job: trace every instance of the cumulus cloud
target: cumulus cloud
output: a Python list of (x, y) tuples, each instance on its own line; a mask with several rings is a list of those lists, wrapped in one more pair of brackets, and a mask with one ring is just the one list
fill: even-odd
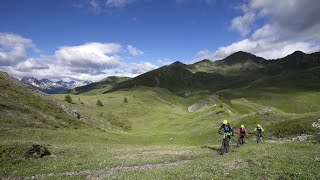
[(246, 36), (250, 31), (251, 27), (250, 27), (255, 20), (255, 14), (251, 12), (249, 12), (241, 16), (237, 17), (232, 20), (231, 25), (231, 29), (240, 32), (242, 36)]
[(137, 56), (145, 54), (144, 53), (144, 52), (131, 45), (129, 45), (128, 44), (127, 49), (132, 56)]
[[(237, 51), (245, 51), (270, 59), (279, 58), (285, 56), (298, 50), (308, 53), (320, 50), (320, 46), (318, 42), (320, 41), (320, 1), (316, 0), (308, 0), (304, 1), (296, 0), (284, 0), (280, 1), (276, 0), (250, 0), (240, 6), (244, 14), (231, 20), (231, 26), (230, 28), (238, 31), (243, 35), (249, 34), (252, 30), (252, 34), (248, 37), (240, 41), (219, 48), (215, 51), (200, 51), (196, 56), (196, 60), (200, 60), (204, 58), (208, 58), (214, 60), (223, 58)], [(254, 25), (259, 19), (264, 19), (265, 24), (253, 30)], [(238, 23), (236, 22), (244, 22), (244, 24)]]
[(29, 58), (25, 61), (20, 63), (16, 66), (16, 70), (24, 72), (29, 72), (35, 70), (47, 69), (51, 68), (43, 61), (38, 59), (31, 58)]
[(8, 66), (15, 65), (27, 59), (27, 51), (29, 48), (36, 49), (34, 44), (33, 44), (32, 40), (25, 38), (19, 35), (7, 33), (0, 33), (0, 66)]
[[(141, 62), (137, 63), (131, 62), (125, 64), (122, 60), (123, 56), (125, 57), (129, 55), (143, 55), (143, 51), (139, 50), (132, 45), (128, 46), (127, 45), (128, 51), (124, 50), (120, 44), (112, 43), (89, 42), (76, 46), (62, 46), (55, 51), (53, 55), (45, 56), (38, 53), (37, 57), (29, 57), (27, 53), (27, 48), (35, 48), (35, 46), (31, 40), (15, 34), (8, 34), (0, 33), (0, 58), (0, 70), (5, 71), (19, 78), (27, 76), (33, 76), (41, 79), (46, 78), (54, 80), (63, 80), (67, 81), (74, 80), (85, 80), (96, 81), (104, 78), (108, 76), (124, 76), (133, 77), (139, 74), (144, 73), (158, 67), (148, 62)], [(19, 54), (19, 56), (11, 56), (8, 62), (6, 56), (12, 55)]]
[(119, 65), (121, 59), (120, 56), (114, 54), (121, 51), (121, 45), (113, 43), (105, 43), (89, 42), (91, 43), (86, 43), (82, 45), (76, 46), (67, 46), (61, 47), (54, 53), (57, 59), (62, 61), (71, 66), (80, 67), (91, 68), (89, 67), (96, 68), (111, 68), (115, 66)]
[(138, 63), (134, 63), (130, 66), (129, 70), (130, 68), (130, 73), (137, 75), (151, 70), (158, 68), (158, 67), (154, 65), (149, 62), (142, 62)]

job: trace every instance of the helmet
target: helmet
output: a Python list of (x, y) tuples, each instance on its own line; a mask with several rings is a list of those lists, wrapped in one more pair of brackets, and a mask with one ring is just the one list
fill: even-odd
[(241, 124), (241, 128), (244, 128), (246, 126), (242, 125)]
[(223, 124), (227, 124), (229, 122), (226, 120), (227, 119), (223, 120)]
[(257, 127), (261, 128), (260, 124), (257, 124)]

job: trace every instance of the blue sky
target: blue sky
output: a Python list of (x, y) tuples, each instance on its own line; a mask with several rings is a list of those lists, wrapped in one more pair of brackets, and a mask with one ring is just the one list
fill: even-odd
[[(213, 60), (221, 59), (237, 51), (243, 50), (267, 58), (280, 58), (297, 50), (301, 50), (308, 53), (320, 50), (319, 46), (320, 30), (319, 1), (315, 0), (284, 0), (280, 2), (272, 0), (132, 0), (3, 0), (0, 3), (0, 70), (8, 72), (16, 77), (33, 76), (39, 78), (60, 79), (69, 80), (74, 79), (95, 81), (111, 75), (126, 76), (134, 76), (178, 60), (185, 63), (192, 63), (205, 58)], [(303, 5), (305, 11), (300, 11)]]

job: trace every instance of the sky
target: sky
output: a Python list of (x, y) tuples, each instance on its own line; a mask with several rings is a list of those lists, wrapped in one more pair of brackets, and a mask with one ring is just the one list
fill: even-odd
[(53, 80), (84, 80), (97, 81), (109, 76), (126, 76), (133, 77), (162, 66), (178, 61), (189, 64), (205, 59), (216, 60), (222, 59), (237, 51), (245, 51), (269, 59), (281, 58), (298, 50), (308, 53), (320, 51), (320, 0), (188, 0), (22, 0), (0, 0), (0, 71), (4, 71), (18, 78), (32, 76), (40, 79), (45, 78)]

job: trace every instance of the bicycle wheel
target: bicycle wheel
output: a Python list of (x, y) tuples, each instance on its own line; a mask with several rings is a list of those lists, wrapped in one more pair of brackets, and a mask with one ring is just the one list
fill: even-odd
[(225, 143), (225, 152), (228, 153), (229, 151), (229, 140), (226, 140)]
[(259, 133), (257, 136), (257, 143), (260, 143), (261, 142), (261, 138)]
[(238, 138), (237, 147), (240, 147), (241, 143), (241, 138), (240, 137)]
[(223, 139), (221, 147), (221, 155), (223, 155), (225, 151), (225, 139)]

